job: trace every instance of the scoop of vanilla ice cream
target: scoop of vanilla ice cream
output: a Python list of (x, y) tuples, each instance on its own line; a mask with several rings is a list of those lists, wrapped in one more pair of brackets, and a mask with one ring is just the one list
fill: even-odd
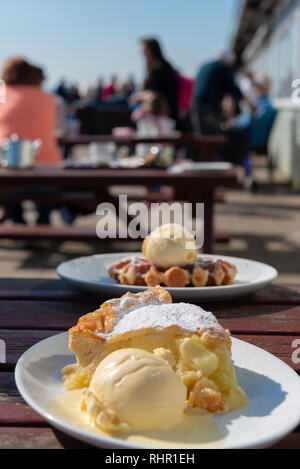
[[(128, 348), (118, 350), (108, 355), (98, 366), (93, 376), (89, 389), (89, 400), (93, 399), (93, 405), (87, 406), (93, 411), (96, 424), (106, 431), (147, 430), (174, 426), (182, 417), (186, 402), (186, 387), (164, 359), (158, 356), (140, 349)], [(98, 415), (94, 414), (97, 409)]]
[(197, 259), (198, 251), (193, 235), (183, 226), (176, 224), (165, 224), (152, 231), (144, 241), (142, 249), (144, 256), (153, 264), (159, 267), (166, 268), (173, 266), (183, 266), (187, 264), (192, 263)]

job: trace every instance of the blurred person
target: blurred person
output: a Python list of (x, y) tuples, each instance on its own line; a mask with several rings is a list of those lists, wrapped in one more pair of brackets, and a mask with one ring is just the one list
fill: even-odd
[[(98, 95), (97, 91), (98, 91), (96, 86), (92, 84), (82, 84), (79, 88), (79, 93), (80, 99), (78, 103), (77, 102), (77, 107), (80, 107), (88, 105), (88, 103), (93, 102), (99, 98)], [(100, 98), (102, 102), (102, 98), (100, 97)]]
[[(21, 57), (14, 57), (7, 60), (4, 64), (1, 77), (4, 81), (6, 85), (6, 102), (0, 105), (0, 141), (7, 137), (10, 138), (12, 134), (18, 134), (20, 138), (32, 140), (41, 139), (42, 145), (36, 157), (36, 163), (40, 164), (55, 165), (61, 163), (62, 157), (54, 136), (58, 114), (57, 105), (55, 97), (45, 92), (40, 88), (44, 77), (43, 69), (32, 65)], [(23, 216), (22, 206), (15, 204), (8, 204), (7, 209), (10, 218), (17, 223), (25, 223)], [(48, 224), (51, 207), (44, 205), (37, 205), (38, 213), (38, 218), (37, 223), (42, 224)], [(45, 191), (56, 192), (55, 188), (45, 188)], [(38, 188), (37, 191), (42, 192), (44, 188)]]
[(246, 112), (242, 112), (239, 102), (231, 95), (225, 95), (221, 103), (222, 116), (221, 129), (225, 131), (232, 128), (241, 129), (248, 127), (251, 123), (251, 114)]
[(135, 93), (136, 89), (136, 84), (133, 76), (131, 75), (130, 75), (127, 80), (124, 84), (124, 90), (127, 97), (127, 98), (133, 94)]
[(59, 83), (57, 87), (55, 88), (54, 93), (62, 98), (66, 101), (67, 101), (68, 95), (68, 89), (67, 87), (64, 79), (62, 79)]
[(103, 86), (102, 95), (102, 100), (107, 101), (115, 95), (117, 91), (117, 76), (115, 75), (114, 74), (109, 82), (109, 83)]
[(124, 107), (128, 108), (128, 99), (130, 98), (131, 94), (127, 89), (126, 84), (126, 82), (122, 83), (123, 82), (117, 82), (114, 89), (114, 94), (112, 94), (110, 98), (103, 103), (104, 107), (108, 108), (112, 106), (117, 107)]
[(167, 134), (174, 129), (176, 123), (173, 119), (169, 117), (170, 112), (166, 98), (162, 94), (149, 91), (145, 92), (142, 105), (134, 110), (131, 116), (132, 120), (137, 123), (137, 133), (145, 135), (146, 134), (145, 130), (150, 128), (148, 135), (162, 136)]
[(253, 101), (254, 101), (255, 97), (254, 91), (253, 80), (253, 73), (250, 69), (245, 69), (240, 72), (239, 86), (243, 96), (246, 96)]
[(184, 74), (178, 73), (178, 95), (179, 115), (184, 124), (191, 106), (193, 97), (195, 84), (194, 79)]
[(235, 60), (235, 54), (230, 50), (223, 50), (219, 52), (214, 60), (207, 63), (201, 67), (196, 77), (193, 108), (193, 125), (194, 129), (204, 134), (217, 133), (222, 116), (221, 103), (224, 96), (229, 95), (233, 96), (237, 101), (241, 100), (243, 96), (235, 81), (233, 65)]
[(144, 90), (152, 91), (163, 95), (167, 101), (169, 109), (169, 116), (177, 122), (178, 116), (178, 76), (177, 72), (169, 62), (165, 59), (159, 42), (153, 38), (146, 38), (141, 40), (141, 47), (146, 63), (146, 76), (144, 84)]
[(230, 95), (225, 95), (221, 103), (222, 117), (220, 127), (220, 133), (224, 133), (227, 138), (227, 142), (219, 152), (219, 155), (223, 161), (228, 161), (235, 165), (243, 165), (248, 156), (250, 145), (250, 133), (252, 121), (252, 115), (248, 112), (242, 112), (240, 105), (234, 96)]
[(69, 87), (67, 95), (67, 101), (69, 104), (73, 104), (74, 103), (80, 99), (79, 89), (77, 85), (75, 84), (74, 84)]
[(256, 111), (254, 112), (254, 116), (251, 133), (251, 148), (258, 153), (267, 154), (267, 145), (272, 126), (276, 115), (276, 111), (271, 102), (269, 94), (272, 83), (270, 77), (264, 74), (256, 74), (253, 79), (253, 87), (254, 87)]
[[(143, 100), (142, 105), (136, 108), (131, 115), (132, 120), (136, 123), (137, 129), (136, 134), (141, 137), (146, 136), (154, 136), (156, 137), (169, 135), (175, 128), (176, 124), (175, 120), (169, 117), (170, 112), (169, 111), (168, 103), (164, 95), (150, 91), (145, 91), (143, 94)], [(140, 156), (144, 156), (149, 153), (153, 145), (151, 144), (140, 144), (136, 146), (136, 153)]]
[(104, 80), (100, 77), (97, 82), (95, 89), (95, 100), (100, 103), (103, 101), (102, 94), (103, 94), (104, 84)]
[(103, 87), (103, 80), (99, 79), (96, 84), (94, 84), (82, 85), (79, 89), (79, 94), (80, 98), (78, 102), (76, 103), (76, 107), (77, 109), (82, 107), (89, 106), (93, 107), (94, 106), (98, 106), (103, 105), (104, 101), (102, 97)]

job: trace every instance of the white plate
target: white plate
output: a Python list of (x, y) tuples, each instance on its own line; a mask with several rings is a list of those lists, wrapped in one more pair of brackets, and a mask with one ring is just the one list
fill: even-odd
[[(224, 434), (224, 443), (223, 448), (264, 448), (272, 445), (292, 431), (300, 423), (300, 380), (298, 376), (292, 369), (279, 359), (257, 347), (237, 339), (233, 339), (233, 356), (238, 382), (246, 392), (249, 400), (248, 407), (223, 415), (217, 415), (213, 417), (214, 421), (222, 430)], [(62, 420), (49, 411), (49, 403), (64, 392), (61, 382), (61, 369), (74, 361), (74, 356), (68, 348), (68, 333), (62, 333), (42, 341), (25, 352), (19, 360), (16, 367), (15, 376), (18, 389), (27, 403), (53, 426), (66, 433), (85, 442), (99, 447), (112, 448), (138, 448), (138, 445), (114, 438), (106, 437), (80, 429)]]
[[(120, 296), (129, 291), (134, 292), (141, 292), (149, 287), (122, 285), (110, 278), (108, 272), (109, 267), (120, 260), (130, 257), (141, 256), (141, 252), (129, 253), (124, 253), (104, 254), (76, 258), (61, 264), (57, 267), (57, 274), (62, 278), (70, 282), (79, 288), (91, 291), (100, 294), (107, 294), (115, 297)], [(214, 300), (243, 295), (249, 293), (266, 286), (276, 278), (278, 274), (275, 268), (266, 264), (251, 260), (226, 256), (210, 255), (205, 255), (202, 257), (209, 257), (218, 259), (222, 259), (236, 265), (238, 272), (233, 285), (213, 287), (200, 287), (166, 288), (171, 294), (173, 299), (184, 299), (188, 302), (191, 300)]]

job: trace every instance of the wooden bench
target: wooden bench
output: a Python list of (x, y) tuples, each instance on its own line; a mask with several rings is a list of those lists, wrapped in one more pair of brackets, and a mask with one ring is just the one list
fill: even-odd
[[(86, 242), (96, 242), (103, 241), (96, 237), (96, 232), (94, 228), (84, 228), (73, 226), (69, 226), (57, 227), (49, 225), (42, 226), (40, 225), (32, 226), (16, 225), (0, 225), (0, 239), (25, 240), (38, 240), (59, 241), (74, 240)], [(70, 205), (82, 210), (87, 213), (89, 211), (94, 213), (99, 202), (93, 192), (85, 191), (69, 191), (59, 194), (49, 195), (33, 194), (25, 196), (27, 200), (33, 200), (38, 203), (45, 203), (58, 206), (63, 205)], [(132, 202), (137, 200), (151, 203), (172, 202), (174, 199), (174, 192), (171, 190), (166, 193), (150, 192), (144, 195), (133, 194), (128, 196), (128, 201)], [(227, 244), (230, 240), (230, 236), (228, 232), (222, 231), (214, 232), (214, 242), (218, 243)], [(20, 203), (24, 200), (24, 196), (12, 194), (5, 197), (0, 195), (0, 204), (10, 202)], [(215, 202), (224, 203), (224, 199), (223, 194), (215, 194)]]

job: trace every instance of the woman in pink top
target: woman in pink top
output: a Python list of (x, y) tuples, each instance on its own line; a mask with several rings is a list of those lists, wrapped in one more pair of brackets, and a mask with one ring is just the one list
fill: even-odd
[[(0, 142), (6, 137), (10, 137), (13, 134), (18, 134), (20, 138), (32, 140), (37, 139), (41, 139), (42, 145), (36, 157), (36, 163), (50, 165), (58, 164), (62, 159), (58, 146), (55, 139), (55, 132), (57, 117), (57, 106), (55, 98), (50, 94), (43, 91), (40, 86), (44, 78), (43, 70), (30, 64), (22, 58), (16, 57), (7, 60), (4, 65), (1, 78), (5, 83), (5, 102), (0, 104)], [(22, 204), (6, 204), (7, 213), (8, 217), (16, 223), (24, 223)], [(37, 205), (38, 217), (37, 224), (48, 224), (51, 211), (54, 207), (45, 204)], [(33, 188), (30, 192), (49, 193), (55, 193), (60, 191), (60, 189), (47, 187), (48, 188)]]
[(6, 94), (5, 103), (0, 103), (0, 141), (5, 137), (9, 137), (13, 134), (17, 134), (23, 139), (28, 139), (33, 140), (37, 138), (42, 139), (42, 146), (37, 155), (36, 164), (56, 164), (60, 162), (62, 157), (55, 139), (55, 133), (57, 118), (57, 104), (55, 98), (50, 94), (43, 91), (40, 87), (44, 77), (42, 69), (31, 65), (23, 59), (18, 57), (9, 59), (5, 62), (2, 73), (2, 78), (6, 86), (5, 90)]

